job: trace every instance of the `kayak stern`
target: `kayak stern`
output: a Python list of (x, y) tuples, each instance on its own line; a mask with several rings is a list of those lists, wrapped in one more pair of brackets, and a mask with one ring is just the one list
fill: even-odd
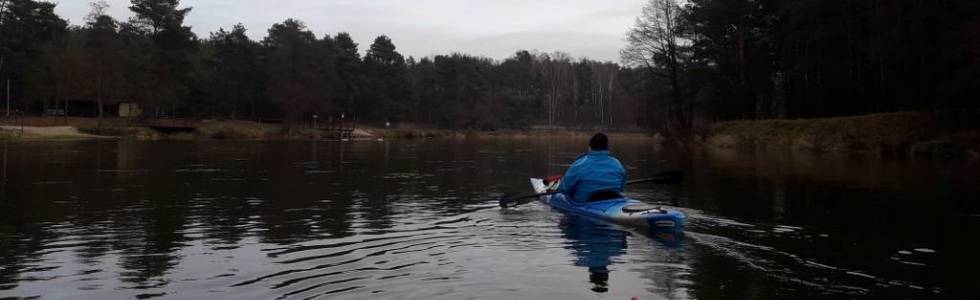
[[(568, 200), (566, 196), (561, 194), (542, 197), (542, 201), (553, 207), (566, 212), (635, 227), (661, 231), (683, 231), (686, 217), (681, 211), (646, 204), (632, 199), (624, 198), (614, 199), (585, 203), (574, 203)], [(557, 182), (547, 182), (541, 179), (533, 178), (531, 183), (536, 192), (543, 193), (555, 188)]]

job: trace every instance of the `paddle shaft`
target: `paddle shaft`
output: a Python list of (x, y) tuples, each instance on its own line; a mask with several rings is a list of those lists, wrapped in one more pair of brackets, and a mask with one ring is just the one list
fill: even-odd
[(654, 182), (658, 180), (660, 178), (653, 177), (655, 178), (647, 178), (643, 179), (631, 180), (626, 182), (626, 185), (629, 185), (641, 183)]
[[(684, 174), (680, 171), (668, 171), (649, 178), (627, 181), (626, 185), (652, 182), (664, 184), (674, 184), (679, 183), (682, 179)], [(520, 205), (526, 203), (533, 202), (533, 200), (517, 202), (518, 200), (533, 199), (544, 196), (554, 195), (561, 192), (556, 191), (552, 191), (550, 192), (524, 195), (506, 198), (500, 200), (500, 206), (504, 207)]]
[[(559, 191), (551, 191), (551, 192), (531, 194), (516, 196), (500, 200), (500, 207), (506, 207), (519, 205), (534, 201), (534, 199), (539, 197), (552, 195), (559, 194)], [(531, 199), (532, 200), (522, 201), (519, 200)]]

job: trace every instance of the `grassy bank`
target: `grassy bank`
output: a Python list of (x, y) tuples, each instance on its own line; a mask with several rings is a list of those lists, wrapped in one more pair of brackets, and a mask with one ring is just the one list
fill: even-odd
[(42, 141), (60, 141), (111, 138), (113, 137), (93, 135), (82, 132), (75, 127), (67, 126), (35, 127), (16, 126), (0, 125), (0, 139), (7, 140)]
[(939, 116), (931, 113), (905, 112), (848, 117), (812, 119), (740, 121), (715, 123), (705, 133), (698, 137), (698, 141), (709, 147), (731, 148), (784, 148), (823, 151), (848, 151), (952, 157), (965, 157), (980, 158), (980, 130), (974, 129), (951, 130), (940, 125)]
[[(587, 138), (592, 136), (596, 132), (584, 130), (515, 130), (511, 129), (487, 131), (479, 130), (453, 130), (433, 128), (417, 127), (409, 127), (405, 128), (392, 128), (388, 129), (380, 128), (364, 128), (380, 137), (400, 139), (433, 138), (479, 138), (483, 139), (504, 138), (543, 138), (550, 137)], [(652, 134), (648, 132), (636, 131), (613, 131), (605, 133), (614, 138), (653, 138)]]
[[(135, 125), (127, 119), (107, 118), (100, 121), (94, 118), (34, 117), (21, 117), (13, 119), (0, 119), (0, 126), (23, 127), (42, 131), (46, 128), (65, 127), (75, 128), (79, 131), (78, 138), (116, 137), (143, 140), (176, 139), (182, 140), (199, 139), (260, 140), (307, 140), (316, 138), (325, 139), (339, 139), (336, 132), (314, 130), (305, 126), (286, 127), (281, 124), (273, 124), (235, 120), (182, 120), (182, 124), (193, 126), (195, 131), (188, 133), (162, 133), (152, 129)], [(354, 132), (354, 138), (360, 140), (393, 139), (467, 138), (534, 138), (555, 137), (586, 138), (592, 135), (593, 131), (579, 130), (502, 130), (490, 131), (468, 130), (452, 130), (409, 124), (403, 124), (396, 128), (386, 128), (361, 125)], [(628, 138), (643, 139), (653, 137), (648, 132), (640, 130), (608, 132), (615, 138)], [(39, 135), (17, 135), (10, 131), (0, 136), (13, 139), (32, 140), (55, 139)]]

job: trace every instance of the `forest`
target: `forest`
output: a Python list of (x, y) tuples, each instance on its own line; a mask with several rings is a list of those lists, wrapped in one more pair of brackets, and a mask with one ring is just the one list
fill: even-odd
[(623, 28), (625, 44), (620, 63), (577, 58), (568, 53), (521, 50), (502, 60), (457, 53), (424, 57), (403, 57), (390, 36), (379, 36), (363, 50), (347, 32), (319, 35), (294, 18), (273, 25), (262, 40), (251, 40), (240, 23), (199, 38), (183, 20), (194, 11), (177, 0), (131, 0), (132, 18), (120, 21), (108, 15), (106, 2), (95, 1), (83, 24), (70, 24), (55, 13), (55, 3), (32, 0), (0, 0), (0, 82), (9, 92), (15, 110), (36, 115), (81, 99), (101, 105), (126, 101), (141, 104), (147, 117), (271, 119), (292, 123), (318, 116), (342, 116), (364, 122), (425, 124), (444, 128), (488, 130), (542, 126), (582, 128), (647, 128), (666, 133), (683, 133), (708, 123), (726, 120), (827, 117), (916, 110), (949, 112), (966, 123), (976, 122), (980, 85), (980, 1), (873, 0), (865, 1), (793, 0), (648, 0), (632, 28)]

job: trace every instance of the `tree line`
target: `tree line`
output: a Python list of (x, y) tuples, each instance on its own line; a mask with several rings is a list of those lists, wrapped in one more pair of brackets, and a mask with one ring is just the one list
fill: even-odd
[(317, 36), (300, 21), (291, 18), (271, 26), (264, 40), (251, 40), (242, 24), (212, 32), (208, 38), (198, 38), (183, 21), (192, 8), (182, 8), (178, 0), (132, 0), (130, 8), (135, 17), (123, 22), (108, 16), (106, 2), (94, 2), (84, 24), (71, 25), (54, 13), (55, 4), (31, 0), (0, 0), (0, 54), (7, 63), (0, 67), (0, 77), (12, 80), (13, 94), (19, 109), (36, 113), (65, 106), (68, 100), (88, 100), (102, 106), (109, 101), (128, 101), (141, 104), (148, 116), (209, 117), (241, 119), (281, 119), (287, 122), (305, 121), (315, 116), (356, 119), (361, 122), (411, 122), (451, 128), (493, 129), (504, 128), (526, 128), (536, 125), (593, 127), (636, 127), (641, 117), (634, 109), (641, 100), (631, 89), (643, 86), (637, 73), (614, 63), (572, 58), (569, 54), (519, 51), (503, 61), (457, 53), (418, 58), (402, 56), (389, 36), (378, 36), (361, 57), (359, 46), (347, 32)]
[(351, 118), (363, 122), (410, 122), (450, 128), (490, 129), (541, 126), (606, 127), (649, 127), (665, 133), (687, 133), (703, 124), (721, 120), (826, 117), (910, 110), (939, 110), (968, 116), (959, 119), (974, 120), (980, 97), (980, 1), (709, 0), (649, 0), (626, 35), (627, 46), (622, 50), (622, 64), (578, 58), (562, 52), (544, 53), (521, 50), (502, 60), (457, 53), (418, 58), (402, 56), (389, 36), (378, 36), (363, 52), (347, 32), (317, 36), (299, 20), (289, 19), (273, 25), (262, 40), (252, 40), (242, 24), (219, 30), (201, 39), (183, 21), (192, 10), (176, 0), (131, 0), (132, 19), (119, 21), (106, 14), (106, 2), (95, 1), (83, 24), (72, 25), (54, 13), (55, 4), (33, 0), (0, 0), (0, 85), (9, 81), (16, 109), (36, 113), (65, 106), (68, 100), (86, 100), (98, 103), (128, 101), (141, 104), (146, 115), (207, 118), (307, 120), (314, 115)]
[(622, 52), (624, 61), (648, 74), (653, 95), (650, 114), (656, 115), (657, 126), (674, 132), (696, 127), (700, 121), (747, 119), (828, 117), (912, 110), (940, 111), (957, 117), (958, 121), (976, 125), (980, 92), (980, 1), (869, 0), (865, 1), (800, 0), (705, 0), (650, 0), (628, 35), (629, 44)]

